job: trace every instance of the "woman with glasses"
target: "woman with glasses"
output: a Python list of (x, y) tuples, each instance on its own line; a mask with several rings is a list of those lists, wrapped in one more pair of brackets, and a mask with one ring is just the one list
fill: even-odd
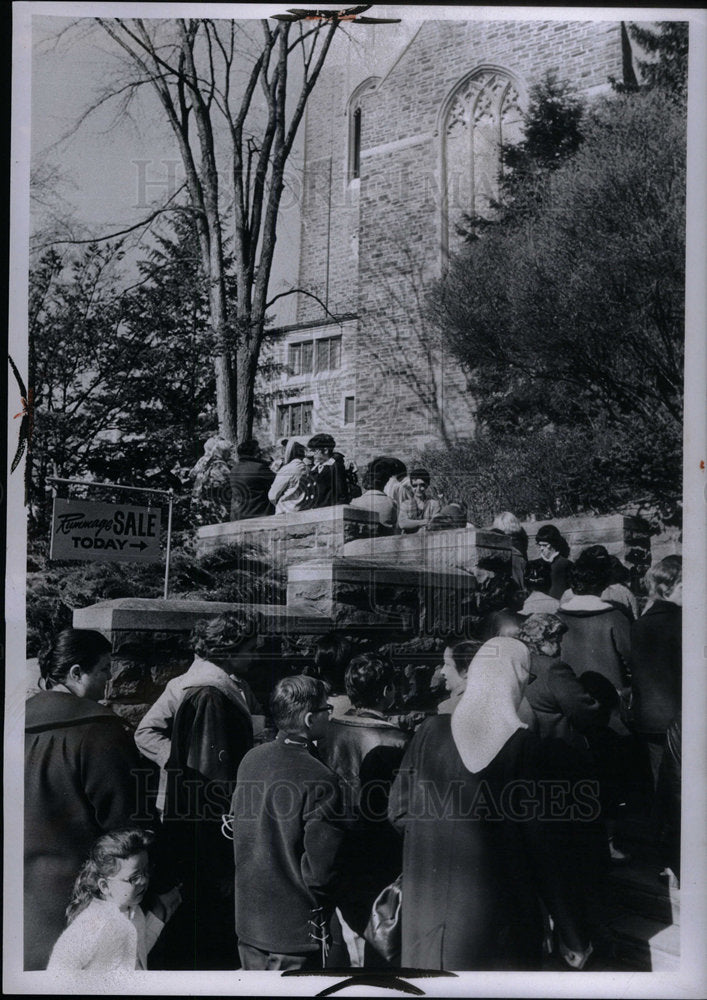
[(551, 585), (549, 591), (550, 596), (559, 600), (570, 586), (569, 572), (572, 564), (569, 558), (569, 545), (555, 525), (547, 524), (540, 527), (536, 535), (535, 540), (541, 558), (550, 564), (551, 570)]
[(441, 505), (438, 500), (428, 495), (431, 478), (428, 470), (417, 468), (411, 471), (409, 476), (411, 497), (401, 499), (398, 517), (398, 527), (404, 533), (412, 533), (427, 527), (431, 520), (441, 511)]
[(25, 720), (24, 883), (24, 961), (26, 970), (45, 970), (50, 953), (64, 926), (64, 917), (76, 876), (94, 841), (102, 834), (128, 823), (132, 816), (146, 817), (144, 769), (135, 747), (122, 722), (109, 708), (101, 705), (110, 673), (110, 643), (98, 632), (68, 628), (56, 637), (50, 649), (39, 657), (44, 689), (27, 701)]

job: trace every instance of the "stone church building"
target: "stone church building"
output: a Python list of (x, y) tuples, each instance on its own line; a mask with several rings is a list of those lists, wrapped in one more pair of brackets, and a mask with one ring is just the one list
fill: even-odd
[(349, 27), (339, 35), (309, 102), (304, 125), (304, 165), (301, 190), (301, 233), (297, 285), (317, 298), (299, 293), (295, 323), (271, 331), (266, 358), (272, 362), (261, 420), (256, 432), (262, 441), (329, 431), (343, 452), (360, 464), (377, 453), (394, 453), (407, 460), (420, 447), (473, 435), (473, 403), (460, 370), (438, 345), (420, 309), (426, 283), (441, 273), (447, 256), (460, 245), (456, 225), (464, 212), (485, 213), (500, 184), (500, 144), (519, 140), (530, 88), (551, 70), (587, 98), (610, 91), (609, 77), (624, 81), (634, 72), (631, 46), (624, 24), (592, 21), (439, 21)]

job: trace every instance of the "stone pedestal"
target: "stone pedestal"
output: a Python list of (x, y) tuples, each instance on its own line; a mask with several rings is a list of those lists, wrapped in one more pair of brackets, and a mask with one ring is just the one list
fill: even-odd
[[(98, 630), (111, 641), (111, 677), (106, 693), (106, 700), (116, 712), (135, 726), (171, 679), (187, 670), (193, 658), (189, 640), (191, 630), (199, 619), (214, 617), (245, 605), (194, 600), (121, 598), (74, 610), (73, 627)], [(332, 620), (314, 609), (306, 609), (302, 612), (279, 605), (248, 605), (250, 610), (257, 612), (260, 622), (258, 647), (253, 657), (253, 668), (249, 680), (261, 698), (267, 698), (273, 681), (287, 666), (281, 654), (284, 640), (291, 635), (327, 633), (332, 627)]]
[(266, 559), (280, 572), (290, 564), (318, 558), (334, 557), (340, 553), (345, 544), (355, 540), (372, 538), (378, 534), (380, 526), (377, 514), (346, 505), (290, 513), (203, 526), (197, 531), (197, 552), (201, 554), (220, 545), (239, 542), (259, 550)]
[(288, 568), (287, 607), (317, 612), (328, 617), (339, 627), (348, 630), (353, 626), (365, 626), (368, 631), (384, 636), (393, 634), (430, 635), (462, 630), (477, 583), (475, 576), (460, 570), (437, 570), (411, 565), (382, 565), (348, 557), (302, 563)]
[(512, 545), (505, 535), (469, 527), (439, 531), (422, 530), (417, 533), (351, 541), (343, 546), (341, 554), (348, 559), (373, 561), (389, 567), (406, 566), (438, 570), (459, 569), (471, 574), (479, 568), (510, 573)]

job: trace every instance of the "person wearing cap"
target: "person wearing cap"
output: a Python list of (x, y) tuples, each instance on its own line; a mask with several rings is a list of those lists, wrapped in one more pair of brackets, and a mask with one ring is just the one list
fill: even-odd
[(309, 439), (307, 446), (312, 453), (313, 463), (311, 474), (315, 484), (316, 491), (312, 507), (319, 508), (348, 503), (349, 497), (346, 479), (346, 472), (342, 456), (338, 453), (334, 455), (335, 441), (331, 435), (324, 433), (319, 433)]

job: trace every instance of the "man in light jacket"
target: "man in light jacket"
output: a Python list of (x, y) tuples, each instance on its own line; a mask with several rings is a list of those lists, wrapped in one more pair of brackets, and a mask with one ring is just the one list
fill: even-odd
[[(255, 736), (265, 727), (263, 711), (243, 675), (250, 665), (250, 656), (257, 640), (257, 618), (247, 611), (241, 610), (198, 622), (192, 632), (191, 641), (195, 656), (194, 661), (186, 672), (168, 682), (164, 691), (139, 723), (134, 736), (138, 748), (144, 756), (158, 764), (161, 769), (159, 790), (156, 804), (159, 812), (163, 813), (166, 787), (165, 767), (170, 756), (173, 721), (182, 702), (190, 690), (210, 685), (222, 691), (249, 716)], [(228, 673), (220, 664), (227, 660)]]

